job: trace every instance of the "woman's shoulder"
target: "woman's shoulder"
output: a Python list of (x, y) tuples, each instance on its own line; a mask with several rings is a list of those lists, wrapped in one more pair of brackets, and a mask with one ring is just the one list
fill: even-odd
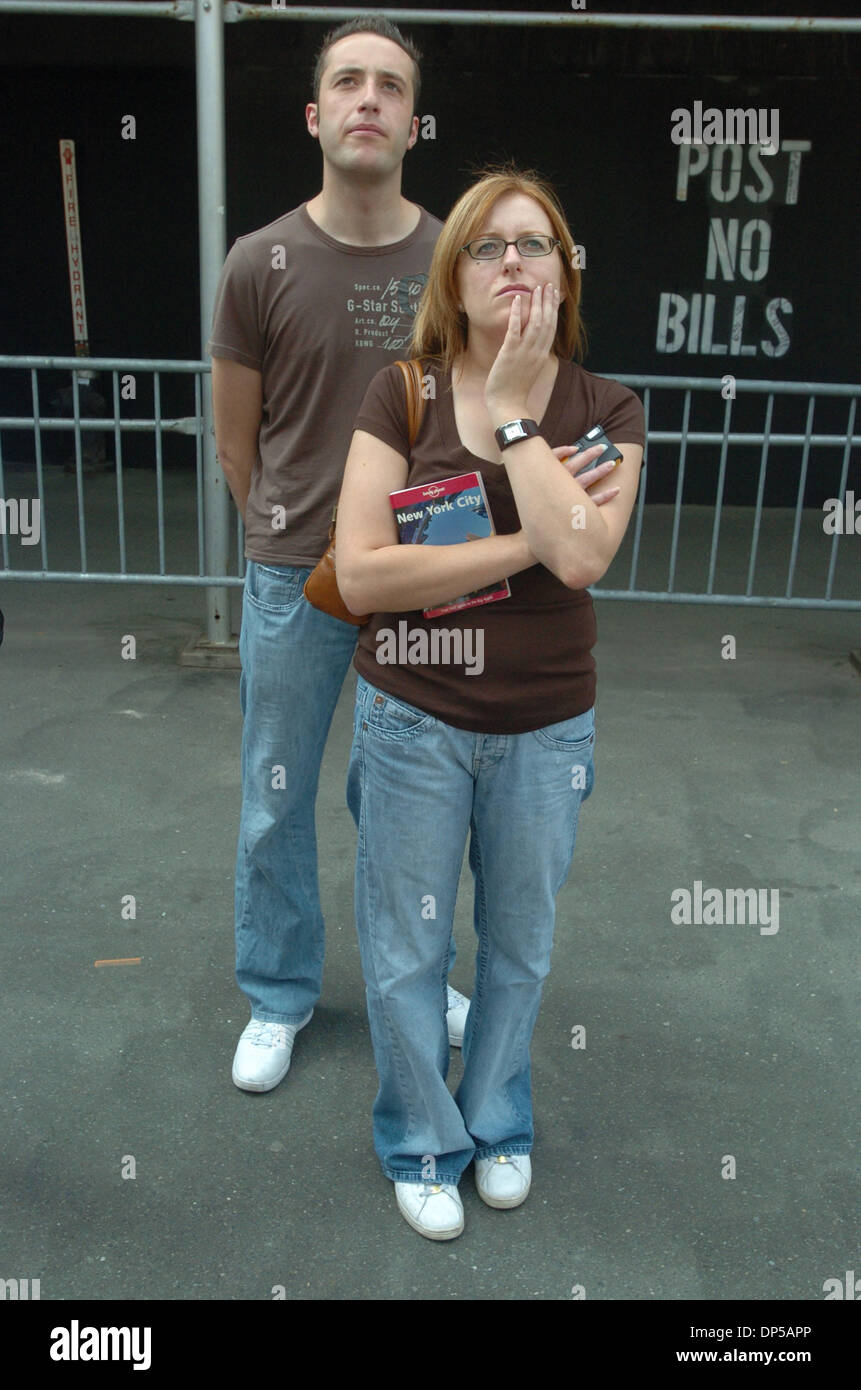
[(598, 396), (606, 395), (609, 391), (615, 396), (636, 394), (614, 378), (598, 374), (585, 369), (581, 364), (573, 361), (565, 361), (562, 365), (569, 370), (572, 389), (579, 390), (583, 395)]
[[(397, 390), (403, 393), (405, 379), (403, 369), (409, 363), (400, 359), (395, 359), (378, 370), (371, 379), (368, 390), (375, 387), (375, 391), (385, 394)], [(423, 378), (429, 375), (439, 380), (445, 375), (442, 366), (436, 359), (426, 358), (408, 359), (414, 361), (419, 368)]]
[(579, 416), (582, 411), (589, 420), (586, 429), (597, 423), (602, 423), (605, 429), (626, 429), (625, 439), (636, 443), (645, 443), (645, 420), (642, 402), (636, 393), (616, 379), (591, 372), (575, 362), (566, 361), (562, 364), (568, 375), (568, 401)]
[[(366, 390), (353, 427), (373, 434), (402, 451), (409, 434), (406, 379), (397, 359), (383, 367), (373, 376)], [(421, 361), (422, 382), (420, 389), (423, 400), (438, 397), (439, 383), (435, 382), (432, 389), (428, 389), (425, 379), (429, 373), (435, 377), (438, 373), (438, 366), (428, 359)]]

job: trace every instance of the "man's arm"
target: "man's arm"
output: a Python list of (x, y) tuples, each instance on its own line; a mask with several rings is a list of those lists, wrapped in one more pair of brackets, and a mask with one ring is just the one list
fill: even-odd
[(231, 359), (212, 356), (213, 405), (217, 455), (238, 509), (244, 521), (253, 468), (258, 455), (258, 438), (262, 415), (262, 374)]

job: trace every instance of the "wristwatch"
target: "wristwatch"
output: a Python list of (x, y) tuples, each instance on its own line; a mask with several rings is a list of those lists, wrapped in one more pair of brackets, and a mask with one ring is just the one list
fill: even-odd
[(506, 423), (495, 430), (495, 437), (501, 452), (517, 441), (525, 438), (540, 435), (540, 430), (535, 420), (519, 418)]

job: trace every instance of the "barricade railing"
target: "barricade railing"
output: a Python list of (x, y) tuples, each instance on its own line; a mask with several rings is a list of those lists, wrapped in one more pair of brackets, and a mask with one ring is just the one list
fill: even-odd
[[(844, 533), (854, 537), (854, 493), (847, 494), (852, 449), (861, 443), (861, 436), (855, 433), (857, 401), (861, 386), (854, 384), (747, 380), (728, 375), (717, 378), (670, 376), (619, 374), (614, 379), (643, 393), (649, 454), (666, 444), (679, 444), (665, 585), (637, 586), (648, 486), (648, 464), (644, 463), (634, 519), (621, 553), (630, 548), (628, 588), (595, 585), (590, 592), (599, 597), (657, 601), (861, 609), (861, 522), (859, 518), (859, 544), (846, 551), (844, 594), (835, 596), (839, 544)], [(676, 587), (683, 517), (693, 511), (682, 504), (690, 449), (717, 449), (714, 499), (706, 509), (710, 529), (707, 578), (695, 590)], [(750, 522), (750, 538), (743, 568), (744, 588), (715, 590), (722, 521), (731, 510), (736, 531)], [(754, 505), (725, 507), (730, 447), (759, 450)], [(786, 575), (782, 593), (753, 592), (764, 521), (782, 521), (789, 552), (783, 565), (775, 546), (773, 525), (766, 562), (770, 573)], [(832, 472), (834, 485), (825, 505), (804, 507), (811, 449), (837, 450)], [(764, 504), (772, 449), (786, 450), (790, 469), (780, 479), (784, 492), (795, 492), (791, 508), (769, 508)], [(809, 539), (807, 577), (827, 563), (821, 594), (795, 594), (804, 521)], [(681, 396), (681, 428), (660, 428), (653, 421), (653, 396), (656, 390)], [(692, 392), (703, 392), (712, 411), (719, 400), (723, 402), (720, 429), (690, 428)], [(806, 404), (803, 429), (774, 429), (775, 399), (790, 398)], [(733, 413), (739, 398), (753, 397), (765, 397), (764, 417), (756, 428), (733, 428)], [(813, 432), (818, 401), (846, 404), (845, 426)], [(651, 567), (655, 572), (660, 547), (652, 536)], [(732, 481), (750, 488), (750, 474)], [(738, 560), (737, 541), (730, 555)], [(618, 555), (609, 574), (617, 573)]]
[[(208, 360), (87, 358), (43, 356), (0, 356), (0, 369), (19, 369), (29, 373), (30, 414), (0, 416), (0, 496), (4, 503), (0, 521), (3, 568), (6, 578), (104, 582), (187, 584), (208, 587), (243, 583), (242, 566), (237, 576), (205, 573), (203, 378), (212, 371)], [(167, 570), (166, 549), (164, 436), (185, 436), (193, 440), (194, 458), (197, 573)], [(39, 504), (41, 569), (11, 567), (9, 551), (10, 493), (5, 476), (3, 431), (32, 431), (36, 493), (30, 500)], [(145, 519), (146, 498), (126, 499), (129, 470), (124, 467), (123, 435), (153, 433), (154, 500), (158, 551), (157, 570), (129, 571), (127, 560), (126, 507), (135, 506), (139, 519)], [(43, 431), (73, 433), (79, 569), (49, 567), (49, 537), (65, 534), (66, 518), (52, 517), (47, 502), (43, 435)], [(96, 432), (113, 437), (116, 499), (117, 568), (90, 570), (84, 488), (98, 489), (103, 511), (107, 469), (94, 473), (85, 470), (85, 436)], [(71, 416), (44, 415), (42, 405), (47, 395), (39, 386), (39, 371), (71, 372)], [(87, 417), (81, 414), (81, 393), (90, 377), (110, 373), (112, 415)], [(163, 414), (162, 383), (165, 376), (184, 378), (193, 383), (185, 414)], [(142, 375), (151, 377), (152, 415), (123, 414), (122, 403), (129, 380), (133, 383), (135, 403), (141, 397)], [(237, 552), (242, 557), (242, 522), (237, 512)], [(68, 505), (68, 494), (60, 489), (55, 505)]]
[[(355, 16), (354, 8), (293, 6), (278, 0), (256, 5), (227, 0), (73, 0), (0, 0), (0, 15), (79, 16), (104, 19), (139, 18), (187, 23), (194, 35), (197, 147), (200, 316), (201, 353), (206, 351), (218, 279), (226, 254), (225, 102), (224, 93), (224, 29), (231, 24), (275, 19), (286, 22), (311, 22), (327, 26)], [(689, 16), (674, 14), (636, 15), (591, 10), (455, 11), (382, 7), (381, 13), (399, 24), (555, 27), (594, 26), (613, 28), (725, 30), (800, 33), (861, 33), (861, 18), (761, 17), (703, 14)], [(210, 382), (199, 377), (203, 382), (203, 515), (206, 521), (205, 552), (210, 576), (172, 575), (172, 582), (205, 584), (206, 638), (213, 647), (230, 643), (229, 618), (225, 572), (229, 562), (230, 540), (229, 498), (214, 456)], [(92, 579), (130, 579), (135, 576), (123, 572), (122, 557), (118, 574), (92, 574)], [(802, 602), (788, 595), (771, 600), (746, 593), (745, 601)], [(600, 590), (603, 596), (639, 597), (631, 587), (626, 591)], [(688, 593), (687, 598), (711, 602), (714, 593)], [(671, 583), (663, 597), (683, 599)], [(42, 578), (63, 577), (43, 566)], [(150, 582), (165, 582), (167, 575), (144, 576)], [(642, 511), (637, 516), (637, 541), (641, 535)], [(90, 421), (87, 428), (102, 429), (104, 425)], [(830, 592), (831, 572), (825, 589)]]
[[(857, 538), (840, 548), (842, 536), (854, 537), (854, 493), (848, 493), (851, 454), (861, 441), (855, 431), (858, 385), (619, 373), (615, 379), (641, 393), (646, 415), (649, 455), (660, 455), (661, 469), (650, 491), (649, 464), (644, 462), (636, 506), (624, 543), (604, 582), (593, 587), (595, 596), (606, 599), (860, 609), (861, 601), (861, 518)], [(209, 362), (159, 359), (88, 359), (0, 356), (0, 369), (28, 373), (31, 412), (0, 416), (0, 544), (5, 579), (195, 585), (241, 585), (244, 580), (244, 531), (236, 512), (235, 574), (207, 575), (203, 470), (203, 378), (210, 370)], [(811, 450), (833, 451), (831, 506), (805, 507)], [(44, 433), (70, 432), (74, 442), (74, 492), (64, 476), (54, 477), (44, 457)], [(72, 372), (70, 416), (46, 415), (39, 372)], [(81, 380), (94, 373), (111, 376), (111, 415), (81, 415)], [(115, 481), (107, 470), (87, 472), (87, 434), (113, 438)], [(124, 465), (123, 440), (125, 434), (152, 433), (151, 458)], [(775, 428), (776, 401), (793, 397), (803, 406), (803, 428)], [(134, 510), (134, 560), (139, 556), (147, 527), (153, 535), (156, 553), (150, 566), (130, 564), (127, 510)], [(184, 412), (164, 412), (162, 384), (165, 379), (189, 383)], [(733, 421), (742, 397), (765, 400), (759, 428)], [(769, 507), (766, 497), (775, 477), (768, 466), (779, 450), (785, 463), (777, 480), (792, 506)], [(10, 458), (3, 434), (24, 431), (33, 434), (27, 460)], [(114, 564), (91, 568), (87, 505), (97, 527), (99, 555), (114, 554)], [(843, 415), (840, 428), (813, 429), (818, 405), (827, 401)], [(756, 450), (755, 496), (749, 506), (726, 502), (727, 495), (753, 489), (751, 462), (732, 463)], [(187, 439), (190, 450), (165, 467), (165, 435)], [(122, 407), (131, 381), (135, 403), (151, 398), (152, 412), (138, 415)], [(69, 511), (77, 511), (77, 565), (72, 563)], [(678, 419), (663, 423), (655, 418), (665, 395)], [(38, 514), (38, 535), (23, 533), (29, 504), (30, 521)], [(700, 415), (721, 416), (692, 425), (694, 395)], [(18, 519), (17, 564), (9, 557)], [(693, 488), (699, 502), (684, 501), (685, 487)], [(193, 513), (195, 545), (189, 546), (188, 525)], [(732, 394), (723, 399), (721, 383), (732, 382)], [(13, 462), (16, 481), (19, 496), (9, 487)], [(627, 586), (612, 582), (627, 569)], [(42, 565), (22, 563), (30, 552)], [(49, 563), (59, 550), (60, 564)]]

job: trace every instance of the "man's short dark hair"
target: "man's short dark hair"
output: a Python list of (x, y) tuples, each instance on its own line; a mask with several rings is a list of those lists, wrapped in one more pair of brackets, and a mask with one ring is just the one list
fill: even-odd
[(396, 25), (382, 15), (371, 13), (348, 21), (326, 34), (316, 58), (313, 79), (313, 101), (318, 104), (322, 76), (329, 50), (335, 42), (354, 34), (369, 33), (389, 39), (400, 47), (413, 61), (413, 96), (414, 114), (419, 114), (418, 107), (421, 84), (420, 64), (421, 53), (411, 39), (405, 37)]

